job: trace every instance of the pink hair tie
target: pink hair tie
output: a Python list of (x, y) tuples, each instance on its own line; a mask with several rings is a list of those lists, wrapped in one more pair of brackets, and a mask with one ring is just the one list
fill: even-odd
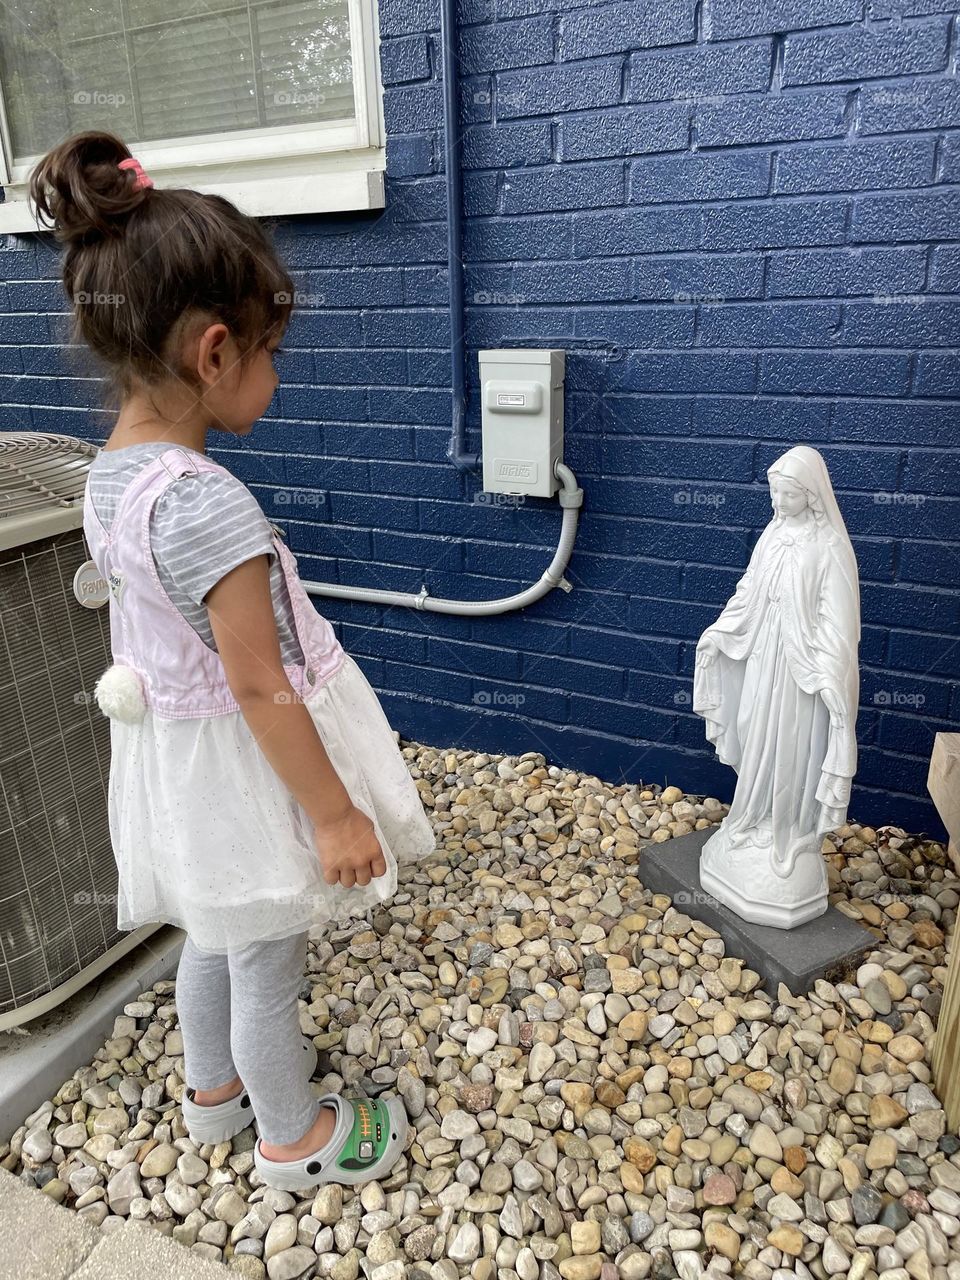
[(129, 157), (120, 162), (118, 166), (121, 170), (132, 170), (135, 174), (135, 188), (149, 188), (154, 186), (152, 179), (145, 173), (139, 161), (133, 157)]

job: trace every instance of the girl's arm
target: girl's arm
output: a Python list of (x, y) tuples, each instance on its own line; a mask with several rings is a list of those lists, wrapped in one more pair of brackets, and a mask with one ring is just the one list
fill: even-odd
[(219, 580), (204, 596), (213, 634), (232, 693), (259, 746), (273, 768), (305, 810), (314, 825), (316, 842), (327, 883), (368, 885), (370, 878), (385, 873), (386, 865), (370, 820), (356, 808), (331, 762), (311, 716), (291, 686), (284, 669), (271, 596), (267, 555), (257, 555), (241, 563)]

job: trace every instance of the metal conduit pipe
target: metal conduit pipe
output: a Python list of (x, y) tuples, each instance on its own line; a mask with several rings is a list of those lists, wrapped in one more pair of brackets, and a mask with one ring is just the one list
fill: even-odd
[(564, 464), (558, 461), (554, 470), (562, 486), (558, 494), (563, 513), (559, 542), (552, 561), (539, 580), (523, 591), (510, 596), (491, 600), (469, 601), (431, 597), (425, 585), (417, 594), (309, 581), (302, 582), (308, 593), (369, 603), (412, 607), (421, 611), (470, 616), (496, 615), (522, 608), (536, 601), (558, 586), (569, 592), (573, 587), (563, 576), (571, 555), (577, 532), (579, 513), (584, 493), (577, 483), (574, 473)]

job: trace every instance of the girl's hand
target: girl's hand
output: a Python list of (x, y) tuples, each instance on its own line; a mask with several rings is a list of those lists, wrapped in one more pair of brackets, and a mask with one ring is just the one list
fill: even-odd
[(386, 874), (386, 862), (371, 821), (361, 810), (354, 806), (340, 818), (314, 826), (314, 840), (326, 883), (330, 885), (339, 884), (346, 888), (369, 885), (371, 879)]
[(327, 753), (309, 710), (292, 688), (283, 663), (270, 589), (268, 558), (265, 553), (250, 558), (226, 574), (205, 596), (211, 627), (232, 693), (258, 744), (274, 770), (303, 808), (313, 826), (313, 839), (327, 884), (368, 885), (371, 879), (386, 873), (386, 862), (371, 823), (354, 805)]

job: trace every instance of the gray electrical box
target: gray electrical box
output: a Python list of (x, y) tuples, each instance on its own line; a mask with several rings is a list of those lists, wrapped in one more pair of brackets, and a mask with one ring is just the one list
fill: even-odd
[(482, 350), (478, 353), (481, 390), (483, 482), (484, 491), (516, 495), (552, 497), (560, 487), (553, 468), (563, 454), (563, 389), (566, 353), (561, 349), (516, 349)]

